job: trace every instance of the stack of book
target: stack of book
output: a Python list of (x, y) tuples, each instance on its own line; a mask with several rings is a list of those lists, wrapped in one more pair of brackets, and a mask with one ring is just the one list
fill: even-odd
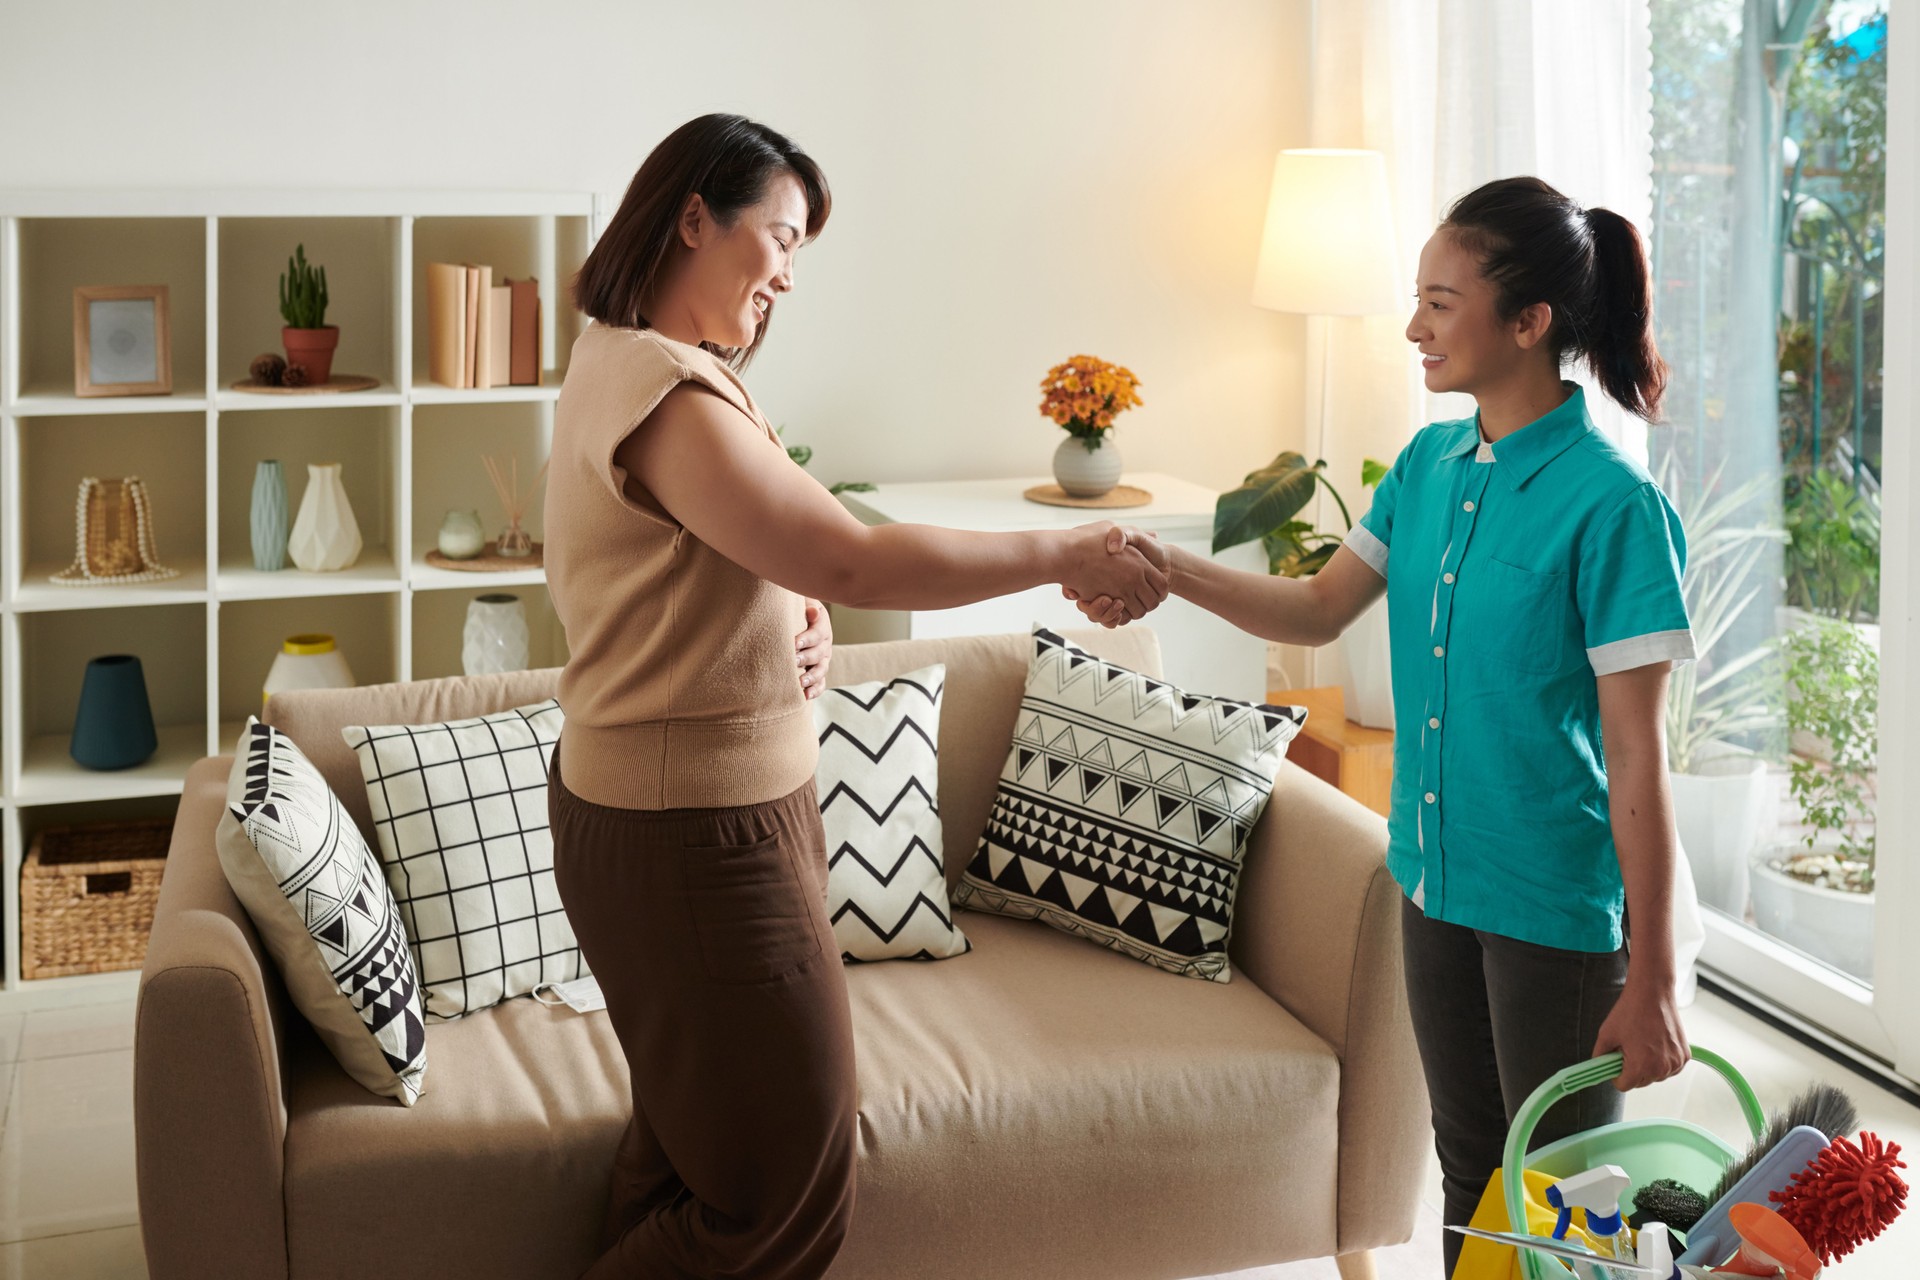
[(493, 283), (492, 268), (482, 265), (436, 262), (427, 264), (427, 307), (430, 378), (445, 387), (469, 389), (514, 385), (538, 385), (541, 381), (541, 320), (537, 281), (531, 278)]

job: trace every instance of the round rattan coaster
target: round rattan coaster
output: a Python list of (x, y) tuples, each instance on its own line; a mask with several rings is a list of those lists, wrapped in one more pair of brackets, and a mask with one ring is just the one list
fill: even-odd
[(1135, 486), (1120, 484), (1107, 493), (1097, 497), (1085, 498), (1070, 495), (1057, 483), (1035, 486), (1026, 490), (1023, 495), (1027, 500), (1045, 505), (1089, 509), (1125, 509), (1149, 505), (1153, 500), (1150, 492)]
[(381, 385), (378, 378), (366, 375), (335, 373), (326, 383), (296, 387), (263, 384), (250, 377), (232, 383), (229, 389), (258, 394), (285, 395), (304, 395), (342, 393), (373, 389)]
[(435, 568), (467, 572), (504, 572), (543, 568), (543, 543), (533, 542), (531, 555), (508, 557), (497, 554), (498, 539), (488, 541), (485, 549), (478, 556), (468, 559), (458, 560), (445, 556), (437, 549), (429, 550), (425, 556), (426, 564)]

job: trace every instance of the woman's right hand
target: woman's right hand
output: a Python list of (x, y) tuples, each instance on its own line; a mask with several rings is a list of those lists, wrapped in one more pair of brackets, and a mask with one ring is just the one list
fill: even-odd
[(1103, 521), (1071, 530), (1071, 566), (1062, 576), (1063, 591), (1090, 619), (1109, 627), (1144, 617), (1166, 599), (1169, 587), (1167, 553), (1151, 535)]

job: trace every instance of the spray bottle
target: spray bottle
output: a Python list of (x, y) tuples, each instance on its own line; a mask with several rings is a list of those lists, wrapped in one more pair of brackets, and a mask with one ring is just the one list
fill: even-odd
[(1559, 1212), (1553, 1237), (1563, 1240), (1571, 1224), (1571, 1212), (1574, 1207), (1583, 1208), (1586, 1216), (1586, 1229), (1602, 1256), (1629, 1260), (1635, 1256), (1632, 1230), (1623, 1223), (1619, 1208), (1619, 1198), (1631, 1186), (1631, 1179), (1620, 1166), (1602, 1165), (1549, 1186), (1546, 1192), (1548, 1203)]

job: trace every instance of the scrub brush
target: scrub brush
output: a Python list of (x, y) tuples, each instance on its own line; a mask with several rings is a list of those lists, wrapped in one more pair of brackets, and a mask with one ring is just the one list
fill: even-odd
[(1814, 1128), (1831, 1140), (1854, 1132), (1859, 1124), (1857, 1110), (1851, 1099), (1840, 1089), (1825, 1083), (1815, 1083), (1798, 1095), (1784, 1112), (1775, 1112), (1766, 1131), (1742, 1158), (1729, 1165), (1719, 1181), (1706, 1197), (1709, 1206), (1717, 1204), (1745, 1175), (1753, 1170), (1793, 1129), (1803, 1126)]
[(1709, 1202), (1700, 1192), (1673, 1179), (1658, 1179), (1644, 1186), (1633, 1194), (1634, 1211), (1629, 1221), (1637, 1230), (1643, 1221), (1660, 1222), (1681, 1233), (1689, 1231), (1706, 1211)]
[(1882, 1141), (1875, 1133), (1862, 1132), (1858, 1146), (1844, 1136), (1836, 1139), (1809, 1167), (1794, 1175), (1790, 1188), (1770, 1194), (1781, 1215), (1799, 1231), (1825, 1264), (1848, 1255), (1855, 1247), (1877, 1236), (1903, 1209), (1908, 1187), (1894, 1170), (1906, 1167), (1899, 1157), (1900, 1144)]

